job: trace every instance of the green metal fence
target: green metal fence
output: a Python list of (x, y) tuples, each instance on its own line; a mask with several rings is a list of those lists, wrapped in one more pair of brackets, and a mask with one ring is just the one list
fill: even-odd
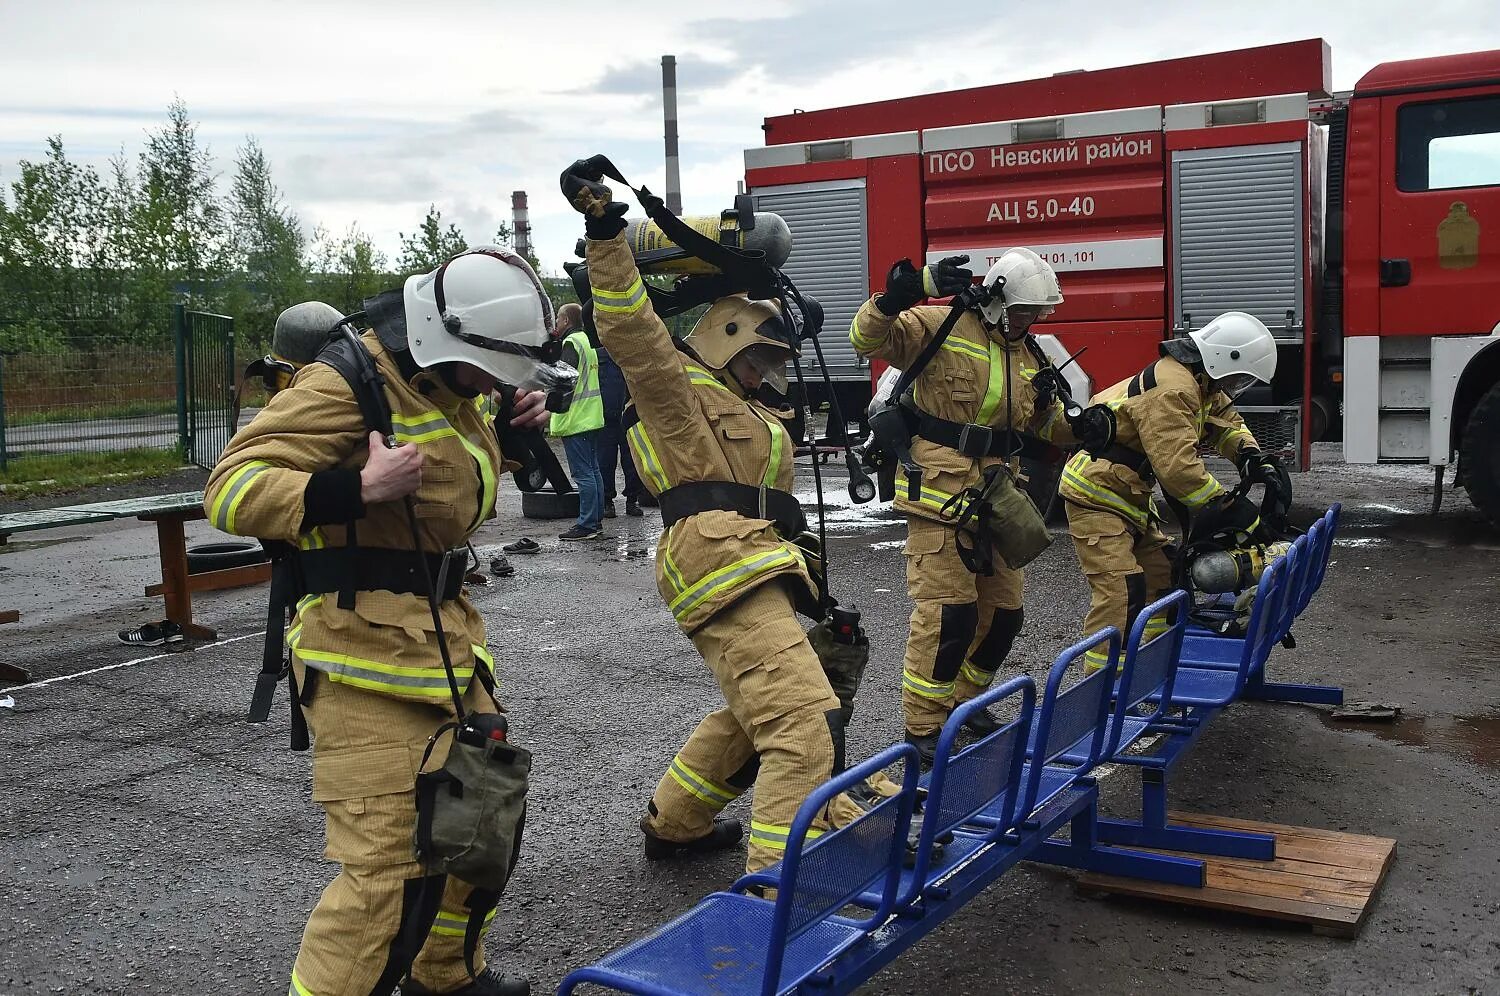
[(175, 340), (177, 349), (178, 433), (183, 452), (191, 462), (206, 469), (211, 469), (235, 432), (236, 411), (233, 394), (236, 380), (233, 319), (228, 316), (189, 311), (179, 304), (174, 311)]

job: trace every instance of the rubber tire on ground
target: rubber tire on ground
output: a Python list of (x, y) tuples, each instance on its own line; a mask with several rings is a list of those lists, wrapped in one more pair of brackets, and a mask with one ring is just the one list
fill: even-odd
[(521, 501), (522, 515), (527, 518), (547, 520), (576, 519), (579, 513), (579, 494), (575, 491), (560, 493), (551, 491), (522, 492)]
[(186, 556), (189, 574), (193, 574), (263, 563), (270, 558), (258, 542), (253, 540), (232, 540), (198, 544), (187, 549)]
[(1495, 526), (1500, 527), (1500, 384), (1496, 384), (1485, 393), (1470, 414), (1464, 429), (1460, 445), (1460, 462), (1465, 487), (1472, 502)]

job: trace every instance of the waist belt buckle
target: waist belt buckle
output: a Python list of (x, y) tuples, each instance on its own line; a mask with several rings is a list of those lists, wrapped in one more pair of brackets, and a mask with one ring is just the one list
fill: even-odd
[(994, 432), (991, 428), (974, 424), (964, 424), (960, 432), (958, 450), (965, 456), (976, 459), (989, 455), (994, 436)]
[(462, 580), (466, 571), (468, 551), (464, 548), (447, 550), (443, 553), (438, 573), (434, 583), (434, 595), (441, 600), (447, 600), (456, 596), (457, 592), (451, 597), (448, 592), (449, 580), (456, 568), (458, 582), (457, 589), (461, 590)]

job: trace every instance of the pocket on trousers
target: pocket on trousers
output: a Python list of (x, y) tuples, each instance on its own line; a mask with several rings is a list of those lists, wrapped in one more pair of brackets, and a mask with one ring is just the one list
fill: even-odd
[(327, 859), (349, 864), (386, 866), (414, 861), (415, 801), (415, 770), (410, 748), (403, 744), (373, 748), (358, 748), (315, 755), (313, 763), (313, 799), (324, 807), (327, 819)]
[(837, 702), (799, 624), (792, 615), (745, 631), (725, 646), (725, 664), (734, 686), (734, 710), (740, 721), (755, 725), (769, 722), (806, 705), (828, 699), (833, 703), (827, 708), (837, 708)]

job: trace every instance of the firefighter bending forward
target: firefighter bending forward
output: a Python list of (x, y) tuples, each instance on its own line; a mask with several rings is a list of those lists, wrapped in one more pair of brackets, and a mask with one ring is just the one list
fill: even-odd
[[(1023, 623), (1023, 575), (995, 556), (989, 576), (973, 573), (960, 557), (955, 525), (941, 513), (952, 497), (980, 481), (984, 470), (1004, 461), (1009, 447), (1043, 449), (1076, 441), (1057, 395), (1033, 383), (1039, 371), (1051, 368), (1027, 330), (1064, 300), (1052, 267), (1029, 249), (1017, 248), (1004, 252), (983, 278), (985, 288), (1003, 280), (1003, 298), (964, 313), (902, 402), (917, 420), (911, 455), (924, 471), (915, 496), (904, 471), (898, 467), (894, 507), (908, 516), (908, 536), (905, 549), (909, 593), (914, 603), (903, 668), (902, 698), (907, 740), (916, 746), (925, 766), (932, 764), (939, 732), (952, 709), (987, 690), (1010, 651)], [(916, 306), (924, 297), (948, 297), (968, 288), (973, 280), (962, 255), (917, 270), (906, 260), (891, 269), (885, 290), (859, 308), (849, 334), (857, 353), (906, 369), (923, 351), (950, 313), (949, 306)], [(980, 710), (968, 722), (972, 732), (983, 736), (1000, 728), (992, 714)]]
[[(1234, 399), (1255, 383), (1269, 384), (1276, 368), (1276, 345), (1267, 327), (1252, 315), (1229, 311), (1185, 338), (1170, 339), (1161, 345), (1162, 357), (1138, 374), (1099, 393), (1092, 401), (1110, 406), (1117, 419), (1115, 443), (1101, 458), (1080, 450), (1065, 467), (1060, 487), (1079, 560), (1091, 588), (1091, 605), (1083, 626), (1086, 634), (1111, 625), (1126, 635), (1143, 608), (1173, 588), (1171, 555), (1152, 496), (1154, 483), (1191, 514), (1193, 534), (1231, 527), (1249, 531), (1258, 519), (1258, 509), (1243, 497), (1234, 502), (1204, 464), (1198, 450), (1205, 445), (1236, 464), (1248, 479), (1274, 487), (1281, 471), (1275, 459), (1263, 453), (1234, 406)], [(1087, 665), (1094, 670), (1106, 665), (1105, 651), (1089, 651)], [(1150, 619), (1145, 636), (1149, 638), (1166, 629), (1166, 619)]]
[[(731, 847), (743, 836), (740, 822), (716, 814), (754, 784), (747, 871), (763, 869), (782, 858), (792, 818), (808, 794), (842, 765), (843, 735), (838, 702), (792, 606), (795, 593), (813, 586), (801, 552), (777, 525), (736, 501), (741, 495), (791, 491), (795, 445), (777, 411), (754, 398), (764, 383), (782, 392), (795, 342), (776, 303), (731, 296), (715, 301), (678, 349), (650, 302), (623, 231), (626, 205), (615, 201), (587, 162), (579, 162), (562, 177), (563, 192), (586, 219), (587, 259), (599, 337), (624, 374), (634, 400), (622, 423), (644, 484), (659, 500), (666, 530), (657, 548), (657, 585), (674, 618), (710, 667), (728, 704), (702, 720), (660, 780), (640, 825), (649, 859)], [(841, 826), (861, 811), (841, 795), (815, 826)], [(729, 487), (704, 488), (705, 481)]]
[[(413, 498), (423, 548), (434, 576), (444, 553), (462, 548), (473, 531), (494, 513), (497, 480), (503, 466), (494, 434), (473, 399), (488, 393), (507, 369), (488, 345), (524, 334), (543, 342), (552, 309), (532, 271), (518, 256), (489, 249), (462, 253), (436, 272), (409, 278), (404, 291), (404, 322), (363, 333), (361, 340), (385, 380), (397, 447), (389, 449), (366, 425), (351, 385), (327, 362), (309, 363), (231, 442), (211, 476), (204, 501), (210, 519), (221, 531), (294, 543), (303, 592), (287, 635), (295, 681), (314, 740), (312, 795), (326, 812), (326, 857), (342, 865), (307, 920), (288, 996), (386, 996), (408, 975), (403, 994), (461, 993), (465, 996), (521, 996), (530, 990), (525, 979), (500, 977), (485, 969), (482, 946), (475, 953), (472, 980), (463, 957), (468, 926), (487, 927), (497, 899), (455, 879), (427, 875), (414, 857), (415, 775), (429, 739), (454, 713), (427, 601), (413, 581), (413, 540), (403, 502)], [(467, 710), (496, 712), (493, 667), (481, 618), (462, 591), (463, 564), (457, 562), (448, 572), (440, 613)], [(442, 766), (450, 739), (441, 737), (428, 768)], [(536, 392), (522, 406), (534, 413), (545, 397)]]

